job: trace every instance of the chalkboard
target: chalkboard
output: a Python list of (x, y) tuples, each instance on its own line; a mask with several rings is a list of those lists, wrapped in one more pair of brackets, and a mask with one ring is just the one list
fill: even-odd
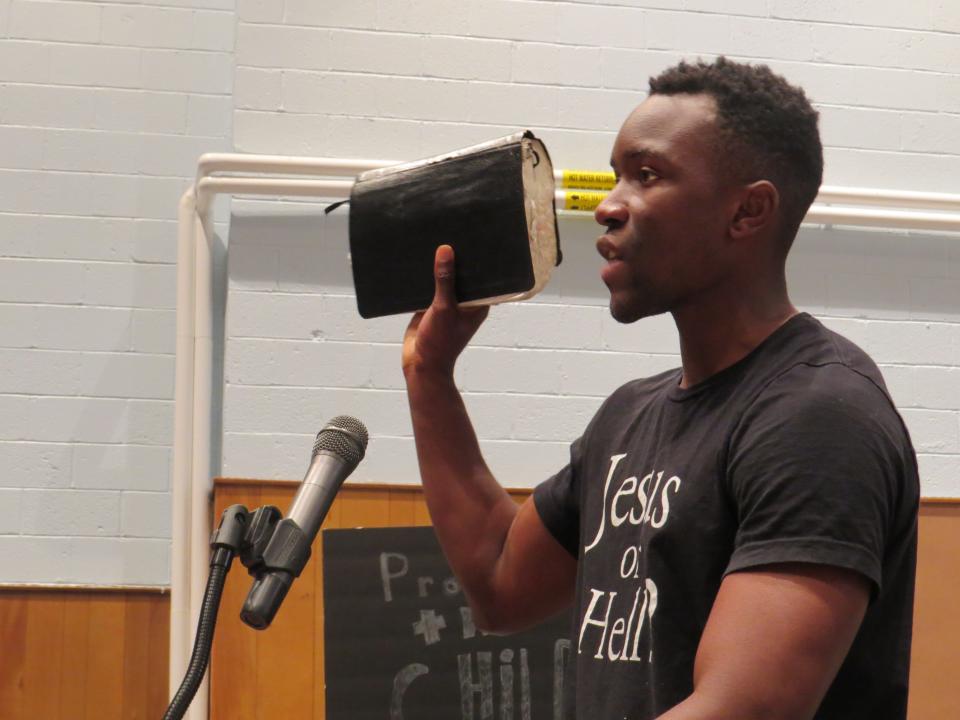
[(486, 635), (475, 628), (465, 598), (439, 547), (431, 527), (348, 529), (323, 531), (326, 694), (326, 717), (330, 720), (546, 720), (558, 719), (566, 665), (570, 650), (568, 613), (528, 631), (507, 636)]

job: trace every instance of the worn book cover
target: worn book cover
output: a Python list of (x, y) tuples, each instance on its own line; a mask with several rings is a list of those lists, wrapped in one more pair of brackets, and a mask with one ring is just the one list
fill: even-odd
[(528, 298), (542, 290), (561, 257), (554, 204), (555, 187), (552, 164), (544, 144), (528, 131), (435, 157), (363, 173), (358, 177), (350, 197), (349, 233), (352, 268), (359, 312), (365, 318), (416, 311), (428, 307), (434, 294), (433, 261), (436, 247), (449, 243), (456, 253), (456, 292), (461, 305), (490, 304)]

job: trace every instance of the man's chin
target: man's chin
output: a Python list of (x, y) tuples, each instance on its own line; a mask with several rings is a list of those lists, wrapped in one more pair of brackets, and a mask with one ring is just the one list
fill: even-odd
[(609, 306), (612, 317), (618, 322), (622, 324), (628, 324), (633, 323), (641, 319), (665, 313), (666, 309), (658, 308), (651, 306), (633, 306), (616, 302), (612, 297)]
[(610, 306), (611, 316), (618, 322), (622, 324), (629, 324), (648, 316), (634, 308), (623, 307), (611, 301)]

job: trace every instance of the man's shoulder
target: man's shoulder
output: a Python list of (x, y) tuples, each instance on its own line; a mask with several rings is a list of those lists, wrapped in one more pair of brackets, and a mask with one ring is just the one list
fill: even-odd
[(780, 359), (776, 371), (769, 375), (760, 394), (790, 391), (800, 401), (815, 403), (827, 399), (845, 398), (851, 401), (857, 400), (871, 404), (878, 402), (894, 407), (879, 367), (859, 345), (807, 314), (800, 321), (792, 337), (779, 348)]
[(844, 336), (826, 327), (812, 316), (803, 315), (768, 348), (766, 361), (755, 364), (753, 373), (744, 378), (732, 431), (734, 438), (742, 438), (758, 427), (779, 427), (791, 438), (798, 432), (812, 431), (828, 426), (850, 433), (880, 433), (901, 446), (909, 442), (909, 435), (877, 365), (863, 349)]
[(872, 447), (881, 445), (905, 458), (911, 445), (908, 431), (902, 418), (880, 377), (856, 365), (835, 360), (821, 363), (798, 363), (778, 375), (759, 392), (741, 415), (734, 432), (734, 439), (743, 439), (757, 432), (765, 433), (769, 437), (772, 432), (791, 445), (814, 438), (821, 444), (844, 438), (844, 444), (854, 443), (858, 437)]

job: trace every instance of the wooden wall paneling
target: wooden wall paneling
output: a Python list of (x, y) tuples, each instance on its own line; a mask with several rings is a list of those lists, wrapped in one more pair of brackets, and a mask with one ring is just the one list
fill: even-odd
[(421, 494), (401, 489), (391, 491), (389, 499), (389, 509), (388, 526), (410, 526), (428, 524), (430, 522), (418, 521), (418, 506), (425, 505)]
[(60, 711), (57, 717), (66, 718), (77, 715), (78, 711), (87, 707), (88, 679), (90, 668), (86, 661), (91, 636), (89, 631), (91, 599), (88, 593), (64, 595), (64, 626), (63, 647), (67, 649), (70, 655), (79, 660), (75, 665), (74, 671), (64, 674), (60, 680), (59, 691)]
[(381, 527), (388, 526), (390, 521), (390, 508), (391, 490), (384, 488), (369, 489), (353, 487), (348, 491), (339, 495), (338, 500), (341, 504), (340, 527), (345, 528), (368, 527)]
[(0, 639), (3, 645), (3, 654), (0, 660), (0, 718), (22, 718), (24, 696), (23, 683), (27, 650), (27, 626), (28, 608), (27, 599), (19, 595), (0, 596)]
[(960, 624), (957, 613), (957, 599), (960, 588), (957, 570), (960, 566), (960, 504), (927, 502), (921, 504), (920, 517), (916, 599), (914, 610), (912, 658), (910, 681), (909, 717), (913, 720), (937, 720), (941, 718), (960, 718), (960, 689), (957, 682), (957, 667), (960, 662)]
[(160, 717), (167, 704), (169, 613), (169, 595), (151, 591), (123, 590), (28, 588), (0, 588), (0, 716), (5, 720), (83, 720), (87, 718), (137, 720)]
[(142, 717), (151, 720), (162, 717), (170, 701), (169, 681), (170, 607), (170, 593), (161, 596), (135, 597), (138, 603), (146, 604), (149, 608), (147, 615), (148, 629), (148, 639), (150, 651), (146, 660), (146, 675), (149, 680), (145, 693), (147, 712), (141, 716), (132, 712), (127, 716), (134, 718)]
[(418, 502), (416, 503), (415, 518), (415, 525), (420, 526), (427, 526), (432, 525), (426, 501), (421, 492)]
[[(27, 618), (27, 635), (26, 658), (23, 674), (23, 717), (38, 718), (58, 718), (60, 714), (58, 699), (63, 657), (64, 617), (64, 597), (44, 592), (31, 601)], [(72, 661), (82, 663), (84, 659), (73, 656)]]
[(122, 661), (121, 717), (125, 718), (136, 717), (136, 708), (145, 706), (148, 698), (148, 679), (147, 670), (150, 665), (150, 654), (156, 651), (151, 642), (150, 615), (150, 606), (141, 598), (130, 598), (124, 606), (123, 648)]
[[(125, 599), (122, 595), (110, 594), (90, 605), (86, 662), (88, 678), (84, 719), (89, 720), (112, 720), (120, 718), (123, 705), (123, 691), (124, 663), (123, 642), (125, 635)], [(143, 668), (129, 668), (130, 672), (143, 672)]]

